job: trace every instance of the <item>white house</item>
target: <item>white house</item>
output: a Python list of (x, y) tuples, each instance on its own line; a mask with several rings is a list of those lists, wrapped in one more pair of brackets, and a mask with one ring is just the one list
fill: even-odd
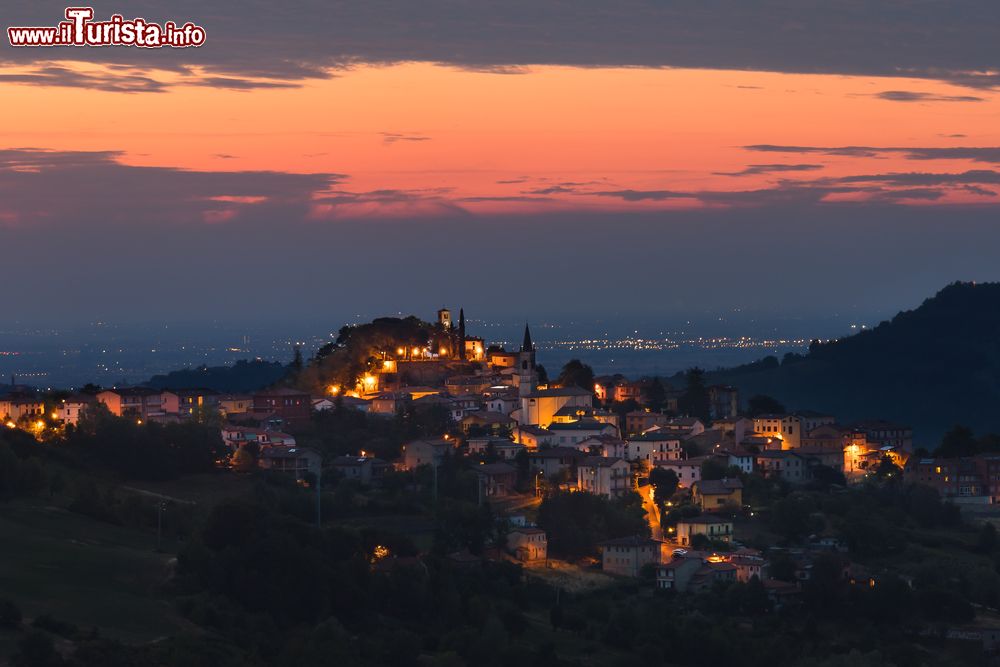
[(631, 466), (621, 458), (595, 457), (586, 457), (577, 463), (577, 488), (582, 491), (611, 498), (622, 496), (632, 489)]

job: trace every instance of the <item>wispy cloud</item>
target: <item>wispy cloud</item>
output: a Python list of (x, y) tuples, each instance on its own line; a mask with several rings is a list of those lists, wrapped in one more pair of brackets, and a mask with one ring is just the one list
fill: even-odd
[[(578, 0), (570, 6), (556, 0), (426, 0), (417, 4), (409, 0), (357, 3), (302, 0), (292, 8), (258, 3), (247, 4), (221, 0), (166, 5), (152, 0), (128, 2), (128, 12), (154, 21), (194, 19), (204, 24), (210, 34), (206, 48), (149, 52), (142, 49), (62, 49), (59, 57), (81, 61), (165, 68), (198, 67), (214, 76), (242, 80), (270, 79), (293, 82), (332, 75), (359, 62), (390, 63), (417, 61), (442, 63), (470, 70), (514, 75), (533, 65), (680, 67), (891, 76), (937, 79), (984, 90), (1000, 85), (1000, 8), (994, 0), (967, 0), (957, 12), (952, 3), (902, 0), (892, 3), (851, 3), (831, 12), (825, 4), (795, 0), (721, 0), (696, 11), (684, 3), (623, 0), (610, 6), (605, 0)], [(51, 25), (61, 17), (66, 4), (52, 0), (37, 0), (4, 7), (7, 25)], [(54, 57), (50, 49), (14, 49), (4, 45), (1, 60), (20, 65)]]
[(716, 175), (728, 176), (735, 177), (775, 173), (802, 172), (821, 170), (825, 166), (818, 164), (751, 164), (742, 170), (735, 172), (712, 172)]
[(239, 220), (245, 216), (270, 215), (276, 220), (305, 216), (314, 198), (346, 178), (342, 173), (298, 174), (267, 171), (200, 171), (163, 167), (138, 167), (122, 163), (123, 154), (115, 151), (51, 151), (34, 148), (0, 149), (0, 212), (13, 217), (17, 224), (59, 224), (68, 221), (100, 221), (105, 224), (138, 225), (154, 222), (177, 224)]
[(744, 146), (745, 150), (757, 152), (799, 154), (815, 154), (835, 156), (872, 158), (890, 154), (900, 154), (911, 160), (966, 160), (989, 163), (1000, 163), (1000, 147), (993, 146), (985, 147), (888, 147), (854, 146), (828, 147), (784, 145), (758, 144)]
[(387, 144), (393, 144), (399, 142), (421, 142), (428, 141), (432, 138), (426, 136), (411, 134), (388, 132), (382, 132), (383, 141)]
[(881, 92), (873, 95), (881, 100), (904, 102), (984, 102), (985, 98), (976, 96), (962, 95), (945, 95), (923, 92), (895, 90)]

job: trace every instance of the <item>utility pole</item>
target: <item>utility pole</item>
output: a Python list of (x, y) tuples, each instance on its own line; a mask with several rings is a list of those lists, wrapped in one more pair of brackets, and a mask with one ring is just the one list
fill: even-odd
[(166, 506), (166, 502), (161, 500), (157, 505), (158, 510), (157, 515), (158, 520), (157, 525), (157, 546), (156, 548), (157, 552), (161, 551), (162, 537), (162, 516)]
[(321, 490), (321, 476), (322, 472), (321, 466), (316, 475), (316, 521), (318, 530), (322, 528), (321, 517), (321, 505), (322, 501)]

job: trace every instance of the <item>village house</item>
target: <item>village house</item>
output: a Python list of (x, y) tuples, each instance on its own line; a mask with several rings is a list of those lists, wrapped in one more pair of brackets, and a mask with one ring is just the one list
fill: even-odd
[(267, 446), (261, 450), (258, 460), (258, 465), (261, 469), (273, 471), (291, 475), (297, 480), (302, 480), (308, 475), (318, 476), (321, 470), (322, 458), (319, 453), (311, 449), (298, 447), (276, 446)]
[(279, 431), (241, 425), (226, 424), (221, 427), (221, 434), (223, 442), (230, 450), (234, 451), (246, 445), (251, 444), (261, 447), (273, 445), (291, 447), (296, 445), (295, 438), (291, 435)]
[(648, 433), (657, 431), (673, 433), (683, 437), (688, 437), (698, 435), (705, 432), (706, 428), (703, 422), (696, 418), (690, 417), (672, 418), (664, 424), (657, 425), (652, 427), (645, 432)]
[[(56, 410), (58, 418), (65, 424), (74, 426), (78, 425), (83, 411), (89, 406), (96, 402), (96, 399), (92, 396), (84, 394), (77, 394), (66, 398), (61, 401)], [(0, 417), (4, 416), (4, 410), (2, 406), (2, 400), (0, 400)]]
[(130, 387), (105, 390), (98, 393), (96, 397), (98, 401), (104, 404), (113, 415), (121, 417), (131, 417), (144, 420), (165, 414), (161, 391), (143, 387)]
[(312, 408), (313, 412), (324, 412), (332, 409), (336, 406), (335, 399), (328, 397), (323, 397), (313, 396), (311, 400)]
[(489, 464), (482, 464), (473, 468), (478, 477), (481, 491), (484, 497), (489, 498), (504, 497), (516, 493), (516, 488), (517, 469), (507, 463), (500, 462)]
[(1000, 504), (1000, 455), (993, 454), (950, 459), (936, 458), (926, 458), (913, 461), (908, 464), (904, 472), (904, 479), (935, 488), (942, 497), (961, 504)]
[(617, 436), (617, 429), (614, 425), (603, 423), (593, 419), (588, 419), (567, 423), (551, 423), (547, 428), (553, 435), (556, 446), (573, 445), (587, 439), (604, 435)]
[(576, 481), (576, 466), (586, 455), (575, 448), (563, 447), (551, 447), (528, 453), (529, 467), (532, 475), (542, 474), (547, 480), (557, 475), (565, 474)]
[(742, 472), (748, 474), (752, 473), (754, 469), (754, 461), (755, 457), (754, 453), (741, 447), (731, 446), (729, 447), (721, 447), (715, 451), (715, 455), (723, 459), (727, 467), (736, 467)]
[(330, 470), (347, 479), (356, 480), (363, 484), (367, 485), (380, 480), (390, 465), (381, 459), (365, 456), (341, 456), (333, 459), (330, 463)]
[(722, 430), (712, 429), (707, 429), (696, 435), (689, 435), (684, 438), (685, 447), (694, 451), (713, 452), (717, 450), (724, 445), (731, 445), (732, 441), (727, 438)]
[(631, 437), (627, 441), (626, 458), (631, 461), (645, 461), (651, 465), (661, 461), (676, 461), (682, 457), (681, 436), (665, 431), (648, 431), (645, 433)]
[[(515, 392), (494, 395), (486, 399), (486, 410), (508, 416), (513, 412), (520, 407), (520, 400)], [(491, 386), (491, 390), (497, 389)]]
[(836, 423), (833, 416), (811, 411), (801, 411), (791, 414), (764, 414), (754, 418), (754, 431), (758, 434), (782, 440), (782, 449), (789, 450), (797, 449), (801, 446), (803, 437), (814, 429), (822, 425)]
[(709, 413), (712, 420), (734, 418), (739, 413), (740, 407), (739, 389), (735, 387), (724, 385), (713, 385), (708, 387), (709, 401)]
[(33, 394), (21, 393), (12, 393), (4, 396), (0, 396), (0, 417), (8, 420), (17, 421), (23, 418), (41, 417), (45, 412), (45, 408), (43, 399)]
[(701, 515), (696, 517), (681, 520), (677, 522), (675, 532), (677, 544), (681, 546), (691, 546), (692, 539), (698, 535), (704, 535), (708, 540), (730, 542), (733, 536), (733, 521), (713, 515)]
[(554, 445), (555, 441), (555, 435), (547, 429), (538, 426), (524, 425), (519, 425), (514, 428), (512, 433), (514, 441), (524, 445), (528, 450), (533, 450)]
[(701, 480), (701, 471), (703, 463), (710, 458), (706, 456), (688, 459), (676, 460), (655, 460), (655, 466), (662, 469), (674, 471), (678, 478), (678, 484), (680, 488), (690, 488), (696, 483)]
[(177, 389), (162, 391), (162, 408), (165, 413), (182, 416), (190, 416), (200, 409), (214, 410), (218, 408), (219, 398), (219, 393), (209, 389)]
[(663, 590), (673, 590), (679, 593), (694, 592), (708, 590), (717, 582), (733, 582), (737, 580), (737, 567), (718, 554), (707, 555), (703, 552), (694, 551), (676, 552), (671, 559), (656, 568), (656, 586)]
[(520, 561), (528, 564), (547, 560), (547, 537), (545, 531), (539, 528), (526, 526), (511, 529), (507, 534), (507, 549)]
[(439, 466), (446, 455), (452, 451), (454, 447), (452, 441), (445, 439), (423, 439), (409, 442), (403, 445), (402, 460), (402, 467), (406, 470), (414, 470), (422, 465), (430, 465), (435, 468)]
[(479, 412), (473, 412), (469, 414), (461, 420), (461, 426), (464, 432), (469, 433), (491, 433), (495, 435), (510, 432), (516, 426), (516, 422), (509, 416), (502, 413), (481, 411)]
[(642, 433), (655, 426), (666, 424), (671, 419), (667, 414), (642, 410), (627, 412), (625, 418), (625, 431), (628, 436), (631, 436)]
[(810, 470), (817, 466), (823, 466), (831, 468), (839, 472), (843, 472), (844, 460), (844, 451), (833, 451), (823, 448), (816, 448), (803, 446), (794, 452), (805, 459), (807, 468)]
[(749, 582), (751, 578), (756, 577), (762, 582), (768, 577), (768, 564), (760, 552), (754, 549), (741, 548), (736, 551), (726, 555), (727, 561), (734, 565), (736, 569), (736, 580), (741, 583), (745, 583)]
[(792, 484), (803, 484), (810, 480), (810, 472), (805, 458), (793, 451), (785, 450), (766, 450), (755, 454), (755, 465), (760, 474), (766, 478), (779, 478)]
[(393, 416), (410, 403), (411, 399), (410, 395), (404, 392), (383, 392), (370, 399), (369, 413), (374, 415)]
[(590, 391), (577, 387), (563, 387), (559, 388), (532, 391), (522, 396), (521, 401), (521, 410), (518, 421), (521, 425), (536, 425), (547, 426), (552, 423), (556, 412), (565, 406), (584, 407), (593, 407), (593, 395)]
[(567, 405), (559, 409), (553, 416), (552, 423), (568, 424), (583, 421), (598, 422), (616, 427), (616, 432), (618, 431), (619, 419), (617, 414), (600, 408)]
[[(478, 395), (470, 394), (450, 396), (438, 396), (442, 401), (440, 404), (450, 410), (451, 419), (456, 422), (460, 422), (466, 417), (482, 409), (482, 403)], [(420, 400), (431, 400), (429, 397)]]
[(311, 414), (311, 397), (308, 393), (289, 388), (279, 388), (254, 394), (252, 412), (256, 414), (264, 414), (273, 413), (283, 419), (286, 424), (297, 425), (309, 421)]
[[(420, 395), (419, 397), (414, 398), (414, 394), (410, 394), (410, 404), (415, 411), (420, 410), (427, 410), (440, 408), (449, 413), (453, 421), (459, 421), (466, 415), (460, 410), (455, 410), (455, 399), (451, 397), (446, 397), (436, 393)], [(476, 411), (479, 407), (477, 403)], [(400, 393), (409, 393), (407, 392), (397, 392)]]
[(748, 435), (753, 433), (754, 429), (754, 424), (753, 420), (745, 417), (731, 417), (725, 418), (714, 419), (711, 428), (714, 430), (720, 430), (731, 441), (735, 443), (740, 443)]
[(869, 444), (878, 447), (889, 445), (897, 449), (908, 453), (913, 451), (913, 432), (911, 427), (881, 420), (872, 420), (854, 424), (853, 428), (863, 431)]
[(594, 393), (598, 399), (603, 402), (609, 401), (620, 402), (631, 400), (641, 402), (642, 383), (630, 381), (620, 374), (609, 376), (602, 376), (595, 378)]
[(724, 478), (719, 480), (699, 480), (692, 485), (692, 499), (704, 512), (737, 510), (742, 507), (742, 494), (743, 484), (739, 478)]
[(514, 442), (508, 438), (504, 438), (485, 436), (487, 437), (470, 437), (467, 442), (468, 452), (470, 455), (481, 456), (485, 456), (491, 453), (500, 459), (507, 460), (513, 460), (522, 451), (526, 450), (525, 446), (518, 443)]
[(625, 461), (619, 458), (613, 458), (588, 456), (579, 460), (577, 464), (577, 489), (610, 498), (619, 497), (632, 490), (632, 483), (631, 466)]
[(675, 555), (667, 562), (657, 565), (655, 579), (657, 588), (663, 590), (669, 590), (681, 593), (686, 592), (696, 572), (702, 568), (701, 557), (685, 557), (681, 555)]
[(768, 598), (776, 611), (795, 604), (801, 595), (801, 590), (796, 584), (779, 580), (771, 579), (765, 579), (762, 583)]
[(572, 446), (585, 453), (598, 456), (624, 458), (626, 454), (627, 444), (622, 440), (612, 435), (605, 434), (584, 439)]
[(638, 577), (645, 566), (659, 564), (662, 559), (663, 543), (654, 539), (637, 536), (633, 536), (605, 541), (598, 545), (602, 553), (602, 568), (606, 573), (628, 577)]
[(485, 375), (458, 375), (456, 376), (448, 377), (445, 382), (445, 389), (447, 393), (454, 396), (465, 395), (480, 395), (494, 384), (494, 377)]
[(489, 347), (486, 352), (487, 363), (494, 368), (512, 368), (516, 367), (518, 359), (518, 353), (512, 351), (508, 352), (501, 348)]

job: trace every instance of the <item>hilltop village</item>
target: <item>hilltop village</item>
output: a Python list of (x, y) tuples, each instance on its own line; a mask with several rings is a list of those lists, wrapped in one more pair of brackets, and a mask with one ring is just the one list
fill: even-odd
[[(731, 609), (756, 614), (819, 613), (833, 596), (843, 601), (838, 614), (867, 613), (885, 593), (912, 600), (907, 636), (974, 644), (977, 655), (991, 656), (1000, 644), (1000, 577), (990, 573), (988, 585), (962, 579), (969, 592), (940, 608), (949, 585), (940, 575), (926, 578), (927, 556), (915, 556), (906, 544), (928, 530), (959, 532), (973, 554), (996, 554), (993, 508), (1000, 498), (1000, 454), (957, 455), (944, 444), (933, 458), (908, 426), (877, 420), (847, 423), (820, 411), (787, 409), (769, 396), (744, 397), (732, 386), (707, 385), (699, 368), (671, 378), (600, 376), (577, 360), (550, 376), (540, 363), (529, 325), (512, 350), (471, 334), (461, 309), (456, 322), (444, 308), (433, 322), (390, 318), (341, 329), (336, 339), (307, 360), (297, 354), (284, 381), (247, 394), (226, 394), (202, 388), (88, 387), (85, 391), (42, 394), (18, 388), (0, 396), (0, 412), (9, 433), (25, 433), (78, 465), (99, 464), (128, 479), (169, 479), (212, 472), (212, 487), (225, 487), (224, 480), (263, 479), (288, 497), (277, 505), (308, 524), (381, 526), (392, 516), (395, 529), (365, 528), (365, 558), (373, 575), (393, 577), (435, 564), (463, 572), (515, 565), (522, 580), (577, 596), (634, 585), (650, 593), (693, 600), (740, 598)], [(161, 507), (186, 502), (148, 486)], [(575, 627), (560, 603), (551, 627)], [(102, 516), (122, 511), (120, 506), (89, 510)]]

